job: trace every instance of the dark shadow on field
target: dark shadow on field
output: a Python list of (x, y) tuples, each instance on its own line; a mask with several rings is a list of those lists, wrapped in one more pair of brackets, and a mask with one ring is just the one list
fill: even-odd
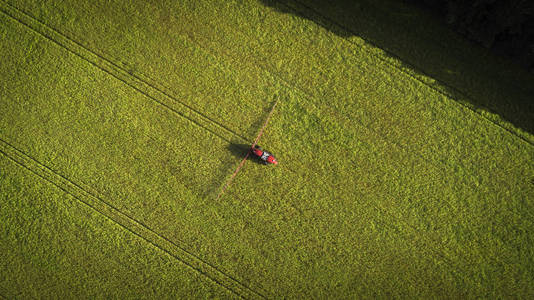
[[(291, 14), (312, 21), (333, 33), (347, 39), (347, 45), (358, 51), (362, 47), (348, 38), (358, 36), (368, 43), (385, 51), (388, 55), (401, 61), (401, 70), (416, 80), (421, 80), (409, 74), (423, 74), (437, 81), (423, 84), (475, 110), (485, 110), (497, 114), (517, 127), (534, 135), (534, 75), (508, 59), (498, 56), (489, 50), (462, 37), (447, 27), (443, 19), (434, 12), (417, 7), (402, 0), (334, 0), (330, 1), (314, 0), (261, 0), (263, 4), (282, 13)], [(386, 60), (377, 56), (379, 60), (388, 63)]]
[[(251, 146), (250, 144), (242, 144), (230, 143), (227, 148), (231, 154), (233, 156), (239, 159), (244, 159), (247, 154), (250, 150)], [(257, 157), (253, 155), (249, 155), (248, 160), (258, 164), (263, 164), (261, 160)]]
[(277, 94), (272, 94), (272, 101), (263, 101), (262, 105), (255, 112), (255, 117), (254, 121), (250, 123), (248, 128), (245, 134), (250, 137), (251, 140), (254, 140), (259, 133), (260, 130), (263, 126), (277, 99), (280, 96)]

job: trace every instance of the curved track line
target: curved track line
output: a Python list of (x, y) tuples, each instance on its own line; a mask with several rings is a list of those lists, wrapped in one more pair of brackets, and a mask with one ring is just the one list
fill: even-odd
[(21, 151), (0, 137), (0, 153), (24, 168), (41, 178), (49, 182), (72, 196), (77, 200), (110, 220), (116, 224), (181, 262), (237, 296), (248, 299), (259, 298), (266, 298), (264, 292), (260, 292), (249, 287), (240, 282), (239, 280), (220, 270), (215, 266), (204, 260), (183, 247), (156, 232), (146, 225), (121, 211), (105, 200), (90, 187), (73, 181)]
[[(389, 66), (395, 69), (447, 98), (451, 99), (453, 103), (470, 111), (480, 119), (485, 120), (494, 125), (506, 131), (534, 147), (534, 142), (489, 118), (480, 113), (468, 105), (455, 100), (455, 97), (449, 93), (433, 86), (402, 68), (396, 65), (379, 55), (365, 49), (360, 45), (346, 38), (342, 37), (342, 40), (346, 41), (349, 44), (365, 51)], [(370, 41), (361, 37), (360, 38), (370, 45), (383, 51), (393, 58), (402, 62), (408, 66), (416, 72), (433, 79), (437, 82), (446, 87), (465, 97), (466, 99), (473, 100), (472, 96), (471, 96), (459, 89), (427, 74), (421, 69), (411, 63), (404, 60), (398, 55), (388, 50), (382, 48)], [(335, 27), (353, 35), (358, 35), (349, 28), (322, 14), (313, 8), (297, 0), (295, 2), (327, 22), (320, 24), (328, 29)], [(278, 0), (272, 0), (296, 13), (307, 14), (299, 10)], [(499, 115), (499, 114), (488, 108), (484, 108), (494, 114)]]
[[(54, 29), (25, 12), (2, 0), (0, 3), (4, 3), (3, 7), (0, 7), (0, 11), (13, 20), (18, 22), (39, 35), (49, 40), (94, 66), (115, 78), (159, 104), (173, 113), (186, 119), (208, 131), (218, 137), (228, 142), (232, 141), (232, 137), (236, 137), (242, 140), (247, 140), (247, 138), (232, 130), (223, 124), (219, 123), (208, 116), (181, 101), (155, 84), (148, 82), (144, 75), (135, 75), (117, 64), (110, 59), (100, 55), (62, 33)], [(180, 111), (174, 108), (172, 103), (178, 103), (185, 111)], [(219, 132), (215, 131), (210, 125), (216, 125), (215, 127), (219, 128)]]

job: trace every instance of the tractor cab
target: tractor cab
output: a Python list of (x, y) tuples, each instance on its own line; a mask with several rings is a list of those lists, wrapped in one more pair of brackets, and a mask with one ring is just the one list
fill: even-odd
[(278, 163), (276, 159), (272, 154), (268, 152), (263, 150), (260, 146), (256, 145), (255, 146), (251, 148), (251, 150), (252, 154), (259, 158), (259, 159), (263, 161), (264, 164), (272, 164), (277, 165)]

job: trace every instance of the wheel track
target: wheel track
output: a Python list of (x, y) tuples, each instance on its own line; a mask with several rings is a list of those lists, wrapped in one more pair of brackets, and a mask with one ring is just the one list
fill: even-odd
[(237, 279), (204, 260), (185, 248), (156, 232), (146, 225), (121, 211), (103, 198), (96, 190), (84, 184), (74, 182), (60, 173), (41, 163), (0, 137), (0, 153), (37, 176), (47, 181), (72, 196), (77, 200), (121, 227), (147, 242), (158, 249), (181, 262), (195, 271), (239, 297), (247, 299), (267, 298), (265, 292), (247, 286)]
[[(58, 31), (18, 8), (4, 1), (0, 0), (0, 11), (6, 16), (30, 29), (30, 30), (47, 39), (122, 82), (133, 89), (177, 115), (186, 119), (216, 136), (228, 142), (236, 138), (246, 142), (247, 138), (229, 128), (183, 102), (173, 95), (164, 87), (160, 85), (155, 81), (141, 74), (134, 74), (110, 59), (103, 56), (90, 49), (66, 35)], [(174, 108), (174, 104), (177, 104), (183, 109), (179, 110)]]
[[(368, 44), (379, 49), (393, 58), (406, 64), (409, 68), (413, 69), (416, 73), (412, 73), (377, 54), (364, 48), (360, 45), (346, 38), (342, 37), (344, 41), (352, 46), (364, 51), (375, 57), (385, 64), (399, 71), (407, 76), (447, 98), (452, 100), (453, 105), (456, 105), (471, 112), (480, 119), (484, 120), (501, 129), (506, 131), (532, 146), (534, 146), (534, 142), (491, 119), (482, 114), (469, 105), (454, 100), (456, 97), (442, 89), (436, 87), (415, 75), (419, 73), (426, 77), (431, 78), (443, 86), (451, 90), (474, 103), (472, 96), (461, 90), (429, 75), (409, 61), (402, 60), (398, 55), (390, 51), (377, 46), (372, 42), (362, 37), (361, 38)], [(298, 0), (293, 0), (299, 5), (318, 17), (324, 21), (319, 24), (329, 30), (334, 27), (355, 36), (358, 36), (351, 29), (322, 14), (313, 8)], [(299, 10), (278, 0), (272, 0), (296, 13), (301, 13), (305, 15), (309, 14)], [(488, 108), (484, 108), (494, 114), (498, 115), (498, 113)], [(310, 19), (316, 20), (314, 17)]]

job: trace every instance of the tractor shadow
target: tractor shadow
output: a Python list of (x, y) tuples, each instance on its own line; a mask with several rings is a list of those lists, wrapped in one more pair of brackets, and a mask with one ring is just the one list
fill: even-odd
[[(246, 144), (230, 143), (227, 147), (228, 150), (234, 158), (242, 159), (249, 153), (251, 145), (250, 144)], [(248, 160), (257, 164), (259, 164), (263, 165), (263, 163), (260, 158), (256, 157), (257, 156), (250, 154), (247, 160)]]

